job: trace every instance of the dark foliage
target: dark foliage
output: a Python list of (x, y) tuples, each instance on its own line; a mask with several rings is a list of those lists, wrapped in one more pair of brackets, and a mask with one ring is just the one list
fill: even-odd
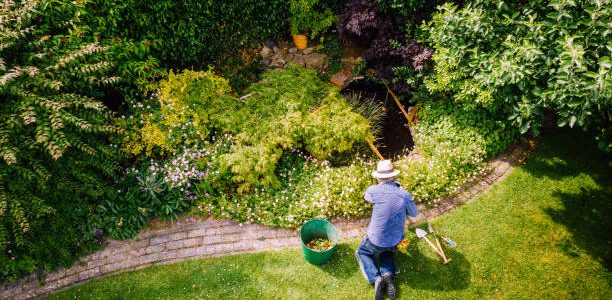
[(366, 46), (363, 56), (369, 66), (375, 70), (378, 77), (391, 83), (392, 90), (401, 94), (410, 92), (410, 87), (405, 80), (397, 80), (394, 71), (396, 67), (411, 66), (415, 72), (422, 72), (431, 57), (433, 51), (414, 41), (406, 41), (395, 22), (392, 14), (381, 12), (377, 1), (353, 0), (346, 3), (341, 15), (337, 28), (342, 38)]
[(323, 52), (327, 55), (329, 63), (328, 74), (334, 74), (341, 70), (342, 66), (341, 62), (342, 50), (342, 44), (336, 30), (330, 30), (324, 34), (323, 39)]
[[(414, 41), (410, 41), (405, 45), (400, 45), (392, 39), (381, 38), (373, 41), (369, 48), (363, 54), (364, 58), (380, 77), (387, 80), (393, 80), (395, 73), (395, 68), (401, 66), (410, 65), (417, 72), (422, 71), (431, 58), (432, 52), (431, 50)], [(402, 93), (406, 93), (410, 92), (409, 86), (404, 83), (394, 82), (392, 86), (394, 87), (395, 91)]]
[(419, 25), (430, 20), (432, 14), (437, 6), (447, 2), (452, 2), (460, 6), (463, 1), (457, 0), (453, 1), (435, 0), (379, 0), (379, 9), (386, 15), (390, 15), (399, 27), (398, 29), (406, 36), (414, 36)]
[(244, 86), (243, 81), (252, 79), (252, 75), (258, 72), (258, 68), (253, 64), (257, 54), (251, 50), (267, 38), (288, 34), (289, 2), (281, 0), (200, 1), (178, 0), (94, 0), (89, 6), (88, 22), (94, 31), (104, 38), (119, 38), (124, 40), (145, 41), (150, 46), (152, 55), (160, 60), (163, 67), (175, 69), (195, 69), (204, 70), (212, 65), (239, 86)]
[(366, 46), (370, 44), (373, 40), (394, 31), (395, 26), (392, 19), (381, 12), (378, 8), (377, 1), (363, 0), (351, 0), (346, 3), (339, 17), (339, 21), (337, 27), (339, 33), (342, 39), (346, 40), (350, 40)]

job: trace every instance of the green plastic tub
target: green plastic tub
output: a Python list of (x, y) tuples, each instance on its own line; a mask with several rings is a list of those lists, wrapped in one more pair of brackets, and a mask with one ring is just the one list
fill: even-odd
[[(301, 244), (305, 260), (314, 265), (320, 265), (329, 261), (333, 254), (337, 246), (339, 239), (338, 233), (334, 226), (329, 221), (321, 219), (313, 219), (302, 225), (300, 232)], [(331, 248), (324, 251), (316, 251), (307, 247), (307, 243), (317, 238), (324, 238), (330, 240), (335, 245)]]

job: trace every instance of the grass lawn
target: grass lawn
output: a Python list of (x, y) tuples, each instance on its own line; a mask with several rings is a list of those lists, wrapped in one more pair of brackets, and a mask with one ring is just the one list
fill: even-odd
[[(406, 253), (398, 253), (397, 260), (402, 271), (396, 280), (400, 299), (612, 299), (610, 250), (612, 246), (611, 227), (612, 172), (605, 155), (595, 148), (591, 139), (563, 131), (546, 137), (535, 152), (503, 182), (474, 202), (434, 221), (437, 232), (451, 237), (459, 247), (445, 251), (453, 261), (447, 266), (441, 264), (424, 241), (418, 241), (411, 228), (412, 241)], [(190, 261), (174, 265), (158, 266), (99, 279), (49, 297), (53, 299), (85, 298), (90, 299), (368, 299), (373, 297), (372, 289), (362, 277), (353, 254), (359, 241), (341, 243), (329, 264), (314, 267), (303, 260), (301, 251), (293, 250)]]

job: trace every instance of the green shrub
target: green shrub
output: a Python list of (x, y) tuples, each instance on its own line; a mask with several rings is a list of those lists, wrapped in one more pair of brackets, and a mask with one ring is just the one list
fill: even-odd
[(529, 131), (538, 134), (547, 110), (553, 111), (558, 116), (557, 125), (584, 128), (594, 128), (600, 131), (601, 145), (605, 148), (612, 145), (605, 135), (612, 118), (612, 90), (610, 86), (610, 72), (609, 25), (612, 9), (608, 1), (533, 1), (525, 3), (513, 3), (493, 1), (476, 1), (460, 9), (450, 4), (443, 5), (424, 28), (425, 37), (434, 47), (435, 73), (424, 82), (430, 92), (446, 95), (456, 103), (468, 110), (481, 107), (501, 116), (506, 116), (523, 134)]
[(132, 116), (118, 118), (119, 124), (126, 129), (127, 134), (123, 143), (125, 150), (133, 155), (143, 153), (148, 157), (161, 157), (182, 147), (194, 145), (207, 138), (214, 127), (220, 127), (225, 118), (225, 114), (233, 108), (237, 101), (235, 97), (227, 95), (231, 90), (228, 81), (216, 75), (212, 71), (200, 72), (186, 70), (180, 74), (175, 74), (171, 71), (165, 80), (160, 82), (157, 91), (141, 100), (145, 101), (134, 103), (131, 110)]
[(457, 109), (442, 101), (420, 103), (419, 122), (415, 129), (414, 137), (417, 152), (422, 156), (422, 160), (401, 160), (398, 164), (398, 168), (403, 171), (400, 180), (403, 187), (410, 191), (418, 202), (434, 205), (440, 201), (444, 196), (458, 192), (460, 187), (466, 182), (479, 176), (485, 172), (485, 159), (493, 156), (508, 148), (518, 137), (518, 130), (505, 124), (504, 120), (497, 120), (485, 110), (481, 109), (474, 113), (469, 114)]
[[(132, 236), (149, 220), (154, 216), (171, 217), (187, 208), (192, 202), (181, 193), (195, 194), (209, 204), (208, 208), (222, 216), (231, 208), (234, 212), (243, 211), (240, 207), (245, 201), (261, 208), (267, 206), (258, 191), (269, 191), (274, 195), (286, 187), (280, 168), (288, 167), (286, 154), (300, 148), (321, 160), (338, 153), (349, 153), (366, 139), (373, 139), (368, 118), (356, 113), (336, 89), (319, 79), (314, 71), (289, 64), (285, 70), (272, 71), (263, 75), (263, 79), (249, 88), (249, 96), (241, 99), (229, 94), (228, 82), (210, 71), (202, 72), (186, 71), (180, 74), (169, 73), (167, 80), (161, 82), (157, 92), (147, 97), (147, 101), (133, 106), (134, 115), (120, 118), (119, 122), (127, 131), (124, 148), (132, 153), (157, 160), (143, 162), (134, 167), (141, 172), (132, 171), (119, 180), (121, 193), (100, 205), (100, 226), (107, 229), (113, 237), (122, 238)], [(207, 144), (207, 154), (197, 158), (198, 164), (192, 168), (204, 176), (191, 178), (197, 188), (176, 191), (168, 182), (168, 178), (154, 175), (150, 168), (163, 170), (170, 160), (181, 153), (180, 149), (190, 149)], [(270, 221), (279, 224), (287, 224), (279, 215), (271, 214)], [(328, 214), (335, 215), (343, 210), (331, 204)], [(149, 182), (156, 188), (142, 188), (142, 182)], [(324, 170), (322, 164), (314, 164), (308, 168)], [(312, 216), (313, 210), (303, 216)], [(291, 208), (301, 214), (303, 210)]]
[(350, 150), (354, 145), (373, 138), (370, 125), (367, 119), (352, 111), (346, 100), (339, 93), (337, 89), (320, 80), (314, 71), (290, 64), (285, 70), (276, 70), (265, 73), (261, 81), (252, 85), (249, 89), (250, 96), (227, 118), (223, 128), (224, 132), (235, 134), (235, 140), (228, 154), (223, 155), (222, 162), (224, 169), (232, 171), (234, 182), (241, 184), (240, 191), (246, 191), (254, 185), (278, 186), (278, 179), (274, 172), (284, 149), (298, 148), (303, 147), (320, 160), (335, 153)]
[(78, 23), (83, 7), (74, 3), (58, 1), (5, 1), (0, 8), (0, 281), (13, 280), (36, 270), (52, 269), (60, 265), (69, 265), (76, 258), (96, 246), (90, 220), (97, 204), (111, 188), (110, 179), (118, 168), (118, 156), (114, 148), (108, 146), (108, 139), (120, 130), (112, 124), (110, 111), (98, 100), (106, 87), (119, 81), (118, 77), (111, 75), (116, 65), (108, 56), (109, 47), (95, 43), (85, 43), (86, 35)]
[(162, 66), (171, 69), (190, 69), (205, 70), (213, 64), (217, 70), (239, 83), (245, 78), (253, 78), (253, 72), (259, 71), (253, 63), (258, 53), (250, 51), (267, 38), (280, 36), (289, 33), (289, 2), (281, 0), (200, 1), (182, 0), (93, 0), (88, 5), (89, 9), (88, 14), (84, 16), (94, 32), (104, 38), (119, 38), (126, 41), (143, 41), (150, 46), (152, 55), (160, 60)]
[(203, 185), (207, 182), (220, 182), (215, 177), (219, 174), (211, 167), (221, 153), (227, 149), (225, 142), (216, 142), (200, 141), (196, 146), (184, 147), (176, 151), (176, 154), (166, 160), (160, 161), (153, 160), (135, 164), (122, 175), (117, 177), (117, 192), (109, 193), (107, 198), (97, 208), (97, 216), (92, 222), (97, 226), (104, 229), (112, 238), (123, 239), (137, 235), (140, 229), (146, 226), (150, 220), (160, 217), (165, 220), (171, 220), (176, 218), (188, 208), (192, 206), (197, 198), (192, 182), (199, 181)]
[(313, 38), (324, 32), (335, 22), (336, 18), (330, 7), (321, 7), (319, 0), (290, 0), (289, 2), (291, 15), (289, 19), (291, 26), (291, 33), (295, 35), (301, 34), (308, 35)]

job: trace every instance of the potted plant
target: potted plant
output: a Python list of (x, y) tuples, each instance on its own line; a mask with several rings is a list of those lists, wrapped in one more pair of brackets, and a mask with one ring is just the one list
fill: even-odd
[(291, 31), (296, 47), (301, 50), (305, 49), (307, 46), (307, 34), (313, 39), (333, 24), (336, 18), (331, 9), (327, 8), (323, 11), (318, 10), (316, 6), (320, 0), (290, 0), (290, 8), (291, 18), (290, 16)]

